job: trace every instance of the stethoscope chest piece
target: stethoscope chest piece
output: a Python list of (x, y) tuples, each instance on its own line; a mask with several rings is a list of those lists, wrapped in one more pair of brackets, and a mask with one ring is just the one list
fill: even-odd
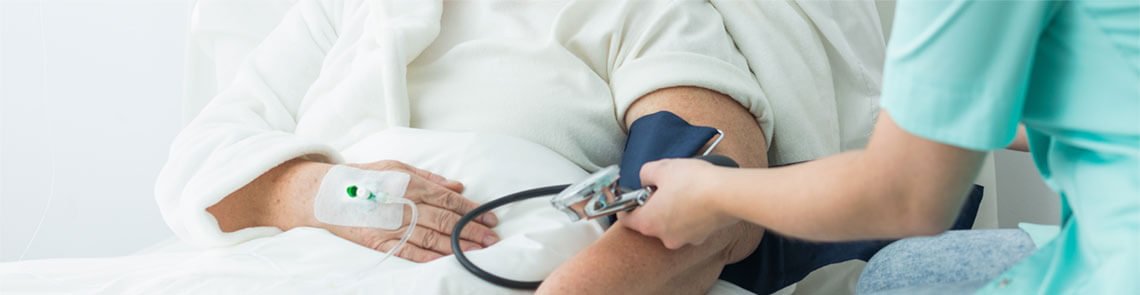
[(651, 188), (645, 188), (633, 190), (623, 188), (618, 185), (620, 170), (617, 165), (604, 168), (592, 174), (582, 181), (571, 185), (551, 199), (552, 206), (567, 215), (571, 221), (588, 220), (611, 215), (619, 212), (631, 210), (644, 203), (652, 192)]

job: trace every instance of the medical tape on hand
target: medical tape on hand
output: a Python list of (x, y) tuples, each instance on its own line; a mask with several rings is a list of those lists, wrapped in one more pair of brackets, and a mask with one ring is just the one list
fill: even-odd
[(403, 224), (403, 206), (409, 202), (403, 198), (411, 178), (408, 174), (399, 172), (366, 170), (336, 164), (329, 170), (322, 181), (314, 203), (314, 214), (317, 220), (324, 223), (341, 226), (377, 228), (391, 230), (400, 228)]
[(323, 179), (314, 202), (314, 214), (317, 220), (324, 223), (343, 226), (377, 228), (391, 230), (400, 228), (403, 224), (403, 206), (408, 205), (411, 210), (410, 222), (406, 231), (397, 244), (380, 260), (375, 264), (378, 266), (400, 250), (411, 236), (417, 223), (418, 211), (415, 203), (410, 200), (403, 198), (411, 179), (409, 174), (399, 172), (366, 170), (336, 164), (329, 170)]

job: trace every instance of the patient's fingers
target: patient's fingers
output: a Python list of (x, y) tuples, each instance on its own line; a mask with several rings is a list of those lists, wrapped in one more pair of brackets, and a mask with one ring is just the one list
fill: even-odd
[[(399, 252), (393, 255), (416, 262), (428, 262), (442, 257), (445, 255), (434, 251), (428, 250), (413, 244), (409, 240), (409, 243), (405, 244), (398, 250)], [(396, 240), (389, 240), (382, 243), (378, 246), (376, 250), (384, 252), (388, 252), (398, 244), (398, 239)]]
[(452, 254), (449, 244), (449, 237), (438, 232), (421, 226), (418, 226), (409, 239), (408, 243), (414, 244), (422, 248), (429, 249), (442, 254)]
[[(484, 247), (476, 243), (469, 241), (460, 239), (460, 247), (464, 252), (469, 251), (483, 249)], [(449, 249), (451, 249), (450, 244), (448, 248)]]
[[(409, 238), (408, 244), (412, 244), (418, 247), (446, 255), (453, 254), (450, 242), (450, 236), (444, 234), (418, 225), (416, 229)], [(460, 247), (465, 251), (467, 251), (484, 248), (469, 241), (460, 240)]]
[(457, 181), (447, 179), (437, 174), (435, 174), (429, 171), (406, 165), (405, 168), (410, 172), (416, 175), (421, 177), (455, 192), (462, 192), (464, 188), (463, 184)]
[(400, 170), (415, 175), (453, 191), (462, 192), (465, 187), (457, 181), (447, 179), (441, 176), (399, 161), (391, 160), (382, 160), (380, 161), (363, 164), (348, 164), (351, 166), (364, 169), (383, 170)]
[[(431, 193), (423, 197), (424, 202), (432, 205), (452, 211), (460, 215), (465, 214), (478, 207), (478, 204), (454, 192), (444, 190)], [(487, 213), (482, 215), (473, 221), (492, 227), (498, 225), (498, 218), (491, 213)]]
[[(429, 205), (419, 206), (420, 214), (420, 220), (419, 225), (425, 226), (446, 235), (451, 235), (455, 225), (461, 217), (454, 212)], [(498, 235), (488, 227), (479, 223), (473, 222), (466, 225), (460, 235), (461, 239), (464, 239), (478, 243), (483, 246), (490, 246), (499, 240)]]

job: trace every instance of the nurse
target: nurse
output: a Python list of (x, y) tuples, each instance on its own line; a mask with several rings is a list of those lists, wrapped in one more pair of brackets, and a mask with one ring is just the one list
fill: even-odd
[[(648, 203), (625, 218), (625, 225), (648, 235), (660, 237), (668, 248), (700, 243), (715, 230), (744, 220), (790, 236), (819, 241), (896, 238), (940, 234), (951, 224), (988, 151), (1008, 146), (1016, 136), (1019, 122), (1026, 127), (1029, 149), (1044, 180), (1061, 196), (1060, 231), (1030, 254), (980, 281), (969, 282), (969, 275), (947, 274), (953, 270), (913, 272), (893, 279), (903, 283), (917, 277), (939, 277), (911, 285), (893, 286), (913, 290), (979, 290), (985, 293), (1044, 293), (1135, 294), (1140, 288), (1140, 1), (900, 1), (886, 65), (881, 114), (866, 150), (850, 152), (795, 166), (770, 169), (726, 169), (695, 160), (668, 160), (646, 164), (641, 171), (642, 183), (659, 188)], [(942, 243), (944, 247), (927, 247), (932, 253), (910, 253), (914, 269), (928, 268), (922, 264), (963, 265), (985, 264), (1009, 258), (1003, 245), (978, 246), (978, 241), (992, 240), (983, 233), (925, 238), (927, 243)], [(893, 254), (888, 248), (878, 256)]]

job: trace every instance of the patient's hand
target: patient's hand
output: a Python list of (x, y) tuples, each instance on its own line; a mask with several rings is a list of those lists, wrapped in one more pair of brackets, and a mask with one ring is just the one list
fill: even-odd
[[(349, 165), (360, 169), (403, 172), (412, 175), (404, 198), (415, 202), (420, 215), (414, 230), (406, 245), (401, 248), (397, 256), (417, 262), (427, 262), (451, 254), (450, 237), (455, 225), (462, 215), (476, 208), (478, 204), (462, 196), (463, 185), (456, 181), (448, 180), (440, 176), (397, 161), (381, 161), (372, 163)], [(395, 247), (405, 232), (410, 221), (410, 209), (405, 207), (404, 222), (405, 226), (395, 230), (386, 230), (367, 228), (336, 226), (322, 223), (318, 225), (341, 237), (373, 249), (386, 252)], [(479, 249), (496, 243), (500, 238), (489, 228), (496, 225), (498, 221), (493, 214), (487, 213), (464, 228), (460, 243), (464, 251)]]
[[(223, 231), (229, 232), (252, 226), (274, 226), (284, 230), (302, 226), (325, 228), (336, 235), (366, 247), (380, 251), (387, 251), (394, 248), (407, 229), (410, 218), (410, 209), (405, 209), (404, 227), (394, 230), (337, 226), (323, 223), (315, 219), (313, 212), (313, 199), (324, 175), (332, 165), (322, 163), (294, 160), (278, 166), (208, 209), (218, 220)], [(426, 262), (451, 254), (450, 235), (456, 223), (462, 215), (477, 207), (476, 203), (462, 196), (463, 185), (459, 183), (397, 161), (380, 161), (371, 163), (349, 165), (361, 169), (404, 172), (412, 176), (404, 197), (417, 205), (419, 216), (414, 232), (397, 256), (417, 262)], [(461, 247), (465, 250), (480, 249), (496, 242), (500, 239), (490, 228), (499, 222), (493, 214), (487, 213), (466, 226), (461, 234)]]

